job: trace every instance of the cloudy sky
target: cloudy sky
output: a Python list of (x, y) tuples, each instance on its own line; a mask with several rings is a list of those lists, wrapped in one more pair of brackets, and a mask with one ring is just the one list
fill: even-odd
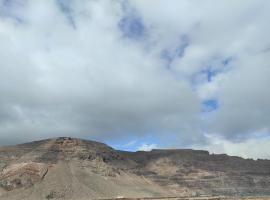
[(117, 149), (130, 150), (161, 148), (186, 148), (207, 149), (211, 152), (257, 158), (270, 158), (270, 24), (270, 0), (155, 0), (151, 1), (139, 0), (0, 0), (0, 145), (6, 145), (51, 137), (68, 136), (96, 140), (108, 143)]

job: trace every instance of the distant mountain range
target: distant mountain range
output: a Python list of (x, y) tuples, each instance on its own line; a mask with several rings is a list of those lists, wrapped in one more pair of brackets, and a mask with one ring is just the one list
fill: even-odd
[(133, 197), (163, 197), (209, 195), (255, 195), (270, 194), (270, 160), (254, 160), (220, 154), (221, 155), (210, 154), (206, 151), (183, 149), (159, 150), (130, 152), (116, 150), (102, 143), (65, 137), (31, 142), (14, 146), (0, 147), (0, 199), (15, 200), (62, 199), (77, 199), (75, 200), (106, 198)]

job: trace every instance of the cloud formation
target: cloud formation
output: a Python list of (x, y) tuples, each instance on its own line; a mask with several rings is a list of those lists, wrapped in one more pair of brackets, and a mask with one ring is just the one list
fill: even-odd
[[(158, 0), (154, 2), (140, 0), (128, 1), (87, 0), (9, 1), (1, 0), (0, 8), (0, 144), (8, 144), (35, 139), (67, 135), (69, 136), (108, 141), (117, 139), (129, 141), (150, 134), (154, 137), (168, 137), (172, 146), (185, 147), (196, 145), (211, 145), (208, 135), (217, 136), (227, 141), (242, 143), (259, 136), (267, 138), (270, 127), (270, 93), (268, 88), (270, 84), (269, 57), (270, 40), (268, 35), (270, 28), (268, 24), (270, 3), (266, 0), (212, 1), (175, 0), (165, 1)], [(157, 145), (164, 148), (169, 142), (162, 143)]]
[[(10, 138), (15, 139), (46, 137), (65, 135), (84, 137), (88, 136), (99, 139), (122, 136), (129, 132), (138, 135), (148, 132), (166, 132), (191, 131), (191, 126), (197, 119), (196, 115), (199, 111), (199, 101), (186, 82), (176, 80), (157, 59), (148, 54), (134, 42), (129, 40), (123, 31), (119, 27), (119, 22), (125, 23), (122, 18), (127, 16), (121, 6), (121, 2), (109, 1), (91, 1), (71, 2), (67, 5), (73, 8), (72, 12), (68, 9), (63, 9), (57, 1), (40, 1), (34, 2), (29, 1), (24, 5), (15, 4), (13, 9), (24, 10), (17, 15), (19, 22), (12, 16), (4, 15), (1, 19), (1, 75), (1, 79), (4, 84), (1, 85), (1, 142), (3, 143)], [(2, 8), (13, 10), (3, 3)]]
[(157, 149), (157, 145), (155, 144), (143, 144), (137, 149), (140, 151), (151, 151), (153, 149)]

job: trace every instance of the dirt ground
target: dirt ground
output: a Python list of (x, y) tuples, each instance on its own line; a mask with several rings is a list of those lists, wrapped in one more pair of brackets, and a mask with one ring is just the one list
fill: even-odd
[[(125, 198), (109, 199), (105, 199), (108, 200), (270, 200), (270, 196), (233, 196), (215, 196), (211, 197), (170, 197), (152, 198)], [(105, 200), (104, 198), (103, 200)]]

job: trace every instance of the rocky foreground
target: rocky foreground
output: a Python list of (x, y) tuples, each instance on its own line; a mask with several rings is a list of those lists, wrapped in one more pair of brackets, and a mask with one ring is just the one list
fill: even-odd
[(149, 152), (129, 152), (119, 151), (101, 143), (71, 138), (55, 138), (13, 146), (0, 148), (0, 199), (16, 200), (61, 199), (74, 199), (78, 200), (89, 199), (98, 199), (132, 197), (142, 198), (149, 197), (172, 197), (163, 199), (169, 199), (176, 200), (186, 196), (207, 199), (206, 195), (221, 199), (226, 197), (219, 196), (229, 195), (231, 199), (240, 199), (240, 197), (231, 197), (242, 195), (255, 195), (249, 199), (270, 199), (266, 196), (260, 197), (256, 196), (270, 194), (270, 161), (246, 159), (224, 155), (210, 155), (207, 151), (187, 150), (153, 150)]

